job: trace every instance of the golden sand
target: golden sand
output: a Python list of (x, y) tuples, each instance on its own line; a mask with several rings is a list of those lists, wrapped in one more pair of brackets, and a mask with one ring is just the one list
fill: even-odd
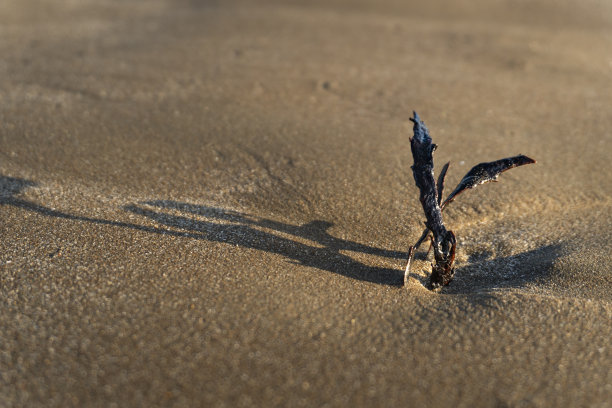
[[(196, 1), (7, 1), (0, 8), (0, 406), (427, 406), (606, 407), (612, 402), (612, 267), (612, 5), (598, 1), (471, 2), (325, 1), (200, 2)], [(424, 218), (410, 169), (411, 110), (418, 110), (439, 147), (434, 158), (438, 167), (451, 160), (447, 183), (450, 190), (474, 164), (522, 153), (537, 160), (537, 164), (514, 169), (495, 182), (462, 194), (444, 213), (447, 227), (455, 232), (458, 242), (455, 280), (439, 294), (424, 289), (431, 262), (419, 251), (408, 285), (401, 284), (407, 252), (422, 230)]]

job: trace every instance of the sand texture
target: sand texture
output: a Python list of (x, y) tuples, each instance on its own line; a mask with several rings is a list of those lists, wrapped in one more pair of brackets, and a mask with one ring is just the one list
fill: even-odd
[[(474, 1), (234, 1), (3, 0), (0, 7), (0, 407), (248, 407), (252, 406), (545, 407), (612, 407), (612, 3), (598, 0)], [(415, 109), (425, 121), (436, 144), (436, 172), (449, 160), (448, 192), (474, 164), (523, 153), (538, 161), (502, 174), (500, 180), (463, 193), (444, 213), (446, 226), (457, 235), (456, 280), (438, 294), (424, 288), (431, 267), (421, 247), (407, 285), (402, 284), (407, 251), (422, 232), (424, 217), (410, 168), (411, 113)]]

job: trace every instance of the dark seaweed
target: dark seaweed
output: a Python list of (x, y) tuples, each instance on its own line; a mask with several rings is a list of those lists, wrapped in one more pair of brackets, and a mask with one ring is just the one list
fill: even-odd
[(432, 141), (427, 128), (415, 112), (411, 119), (414, 123), (414, 137), (410, 139), (414, 163), (412, 167), (413, 174), (416, 184), (420, 191), (420, 199), (426, 218), (426, 226), (433, 234), (432, 244), (434, 251), (435, 262), (432, 266), (432, 272), (430, 280), (430, 285), (432, 289), (446, 285), (452, 280), (454, 273), (452, 266), (455, 256), (456, 241), (453, 232), (446, 229), (443, 222), (438, 196), (438, 189), (434, 180), (433, 163), (433, 153), (437, 146)]
[(450, 162), (447, 162), (443, 167), (437, 181), (437, 187), (438, 203), (440, 206), (442, 199), (442, 193), (443, 195), (445, 177), (450, 164)]
[(500, 173), (515, 167), (536, 162), (523, 154), (491, 162), (481, 163), (472, 168), (442, 203), (442, 198), (445, 177), (450, 163), (444, 165), (438, 178), (437, 184), (434, 183), (433, 160), (433, 153), (437, 147), (432, 141), (428, 130), (415, 111), (414, 118), (409, 118), (414, 124), (413, 128), (414, 136), (410, 139), (414, 165), (411, 167), (416, 184), (420, 191), (420, 199), (426, 218), (426, 228), (415, 244), (409, 249), (407, 266), (405, 272), (405, 280), (408, 280), (412, 258), (416, 250), (429, 235), (430, 230), (433, 234), (431, 241), (434, 252), (434, 261), (429, 285), (430, 289), (436, 289), (449, 284), (454, 275), (453, 265), (456, 248), (456, 240), (453, 232), (446, 229), (443, 223), (442, 212), (459, 194), (478, 185), (497, 180)]
[(442, 205), (444, 207), (454, 200), (455, 197), (467, 189), (471, 189), (478, 185), (493, 181), (497, 181), (498, 176), (503, 172), (519, 166), (535, 163), (535, 160), (521, 154), (513, 157), (506, 158), (491, 162), (480, 163), (473, 167), (463, 178), (454, 190), (451, 192)]

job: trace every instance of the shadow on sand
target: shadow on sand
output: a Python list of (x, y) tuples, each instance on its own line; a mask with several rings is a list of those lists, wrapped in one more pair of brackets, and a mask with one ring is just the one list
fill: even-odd
[[(0, 205), (9, 205), (46, 216), (136, 230), (162, 235), (168, 235), (229, 244), (276, 254), (286, 257), (293, 263), (312, 267), (355, 279), (386, 285), (399, 286), (403, 285), (403, 271), (398, 269), (369, 266), (339, 252), (344, 250), (402, 260), (407, 259), (407, 253), (382, 249), (334, 237), (328, 231), (334, 224), (321, 220), (315, 220), (302, 225), (294, 225), (213, 207), (163, 200), (148, 201), (123, 207), (125, 211), (145, 217), (168, 228), (156, 227), (70, 214), (15, 197), (27, 188), (37, 186), (35, 182), (0, 175)], [(562, 245), (549, 245), (534, 250), (503, 258), (487, 259), (492, 254), (482, 254), (470, 257), (470, 263), (457, 269), (453, 283), (442, 291), (446, 294), (485, 294), (497, 289), (522, 287), (532, 282), (547, 279), (555, 260), (561, 253)], [(310, 243), (299, 242), (306, 240)]]
[[(386, 285), (401, 286), (403, 282), (402, 270), (364, 265), (339, 251), (346, 250), (392, 258), (404, 258), (408, 255), (404, 252), (390, 251), (337, 238), (329, 234), (328, 230), (333, 224), (326, 221), (317, 220), (301, 225), (293, 225), (212, 207), (169, 201), (151, 201), (135, 205), (124, 206), (124, 210), (146, 217), (169, 228), (152, 227), (130, 223), (70, 214), (45, 207), (17, 197), (24, 189), (37, 185), (31, 181), (15, 178), (0, 176), (0, 205), (11, 205), (46, 216), (64, 219), (131, 229), (163, 235), (169, 235), (229, 244), (279, 254), (289, 259), (294, 263), (312, 267), (331, 272), (355, 279)], [(278, 233), (313, 241), (314, 245), (307, 244), (275, 234)], [(162, 212), (166, 210), (179, 211), (187, 215), (174, 215)], [(209, 220), (195, 219), (197, 215)], [(259, 228), (269, 229), (274, 232), (268, 232)]]
[[(317, 220), (301, 225), (294, 225), (217, 208), (172, 201), (159, 200), (124, 206), (125, 210), (151, 219), (159, 224), (183, 230), (196, 235), (200, 239), (237, 245), (244, 248), (254, 249), (281, 255), (289, 259), (294, 263), (340, 274), (347, 277), (375, 283), (397, 286), (403, 285), (403, 277), (400, 270), (366, 265), (340, 252), (346, 250), (393, 258), (407, 257), (406, 253), (381, 249), (334, 237), (327, 231), (333, 224), (326, 221)], [(290, 237), (310, 240), (313, 244), (296, 241)], [(284, 236), (276, 234), (281, 232)]]

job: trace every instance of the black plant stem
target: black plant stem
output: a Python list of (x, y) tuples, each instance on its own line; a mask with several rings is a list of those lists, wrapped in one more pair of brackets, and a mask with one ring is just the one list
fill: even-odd
[[(452, 279), (454, 272), (452, 265), (454, 261), (456, 242), (454, 234), (444, 227), (434, 175), (433, 153), (436, 148), (425, 125), (416, 113), (411, 119), (414, 123), (414, 136), (410, 139), (412, 155), (414, 162), (412, 169), (415, 182), (420, 191), (420, 199), (426, 218), (426, 227), (433, 232), (432, 244), (434, 249), (435, 262), (432, 266), (430, 285), (432, 289), (447, 285)], [(409, 257), (413, 254), (415, 247), (411, 247)], [(407, 271), (410, 269), (408, 264)]]

